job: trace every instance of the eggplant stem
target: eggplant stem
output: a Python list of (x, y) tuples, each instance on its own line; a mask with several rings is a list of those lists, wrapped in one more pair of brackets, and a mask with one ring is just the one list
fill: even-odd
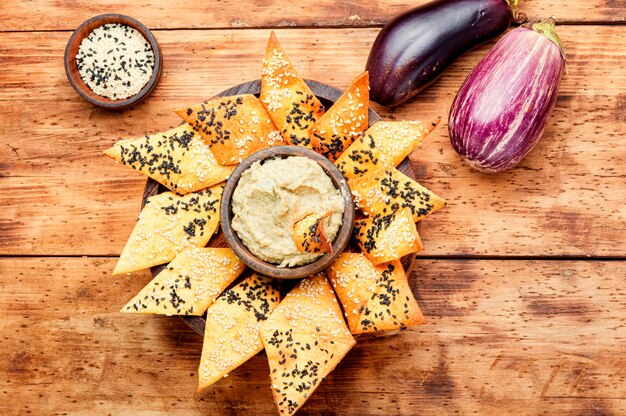
[(528, 22), (529, 20), (527, 16), (524, 12), (517, 12), (517, 13), (514, 17), (513, 23), (517, 25), (522, 25)]
[(530, 24), (530, 28), (534, 31), (542, 35), (557, 45), (564, 59), (566, 59), (565, 51), (562, 43), (556, 31), (555, 19), (552, 17), (548, 18), (548, 19)]
[(517, 6), (520, 4), (518, 3), (522, 0), (505, 0), (511, 11), (513, 16), (513, 22), (518, 25), (520, 25), (527, 22), (529, 20), (528, 19), (525, 13), (517, 11)]
[(515, 9), (518, 5), (520, 1), (521, 0), (506, 0), (507, 4), (513, 9)]

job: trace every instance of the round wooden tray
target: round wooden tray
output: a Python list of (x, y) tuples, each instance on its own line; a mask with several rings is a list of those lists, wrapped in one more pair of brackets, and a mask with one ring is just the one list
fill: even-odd
[[(342, 91), (331, 86), (316, 81), (306, 80), (305, 81), (312, 91), (327, 109), (342, 95)], [(216, 97), (229, 96), (243, 94), (253, 94), (259, 97), (261, 84), (260, 80), (256, 80), (241, 84), (228, 89), (216, 95)], [(142, 203), (142, 208), (145, 205), (147, 198), (169, 190), (149, 177), (145, 188)], [(206, 322), (204, 316), (180, 316), (189, 327), (199, 334), (203, 336)], [(223, 234), (220, 228), (209, 242), (208, 247), (229, 247)], [(415, 179), (415, 175), (409, 159), (407, 158), (396, 168), (409, 177)], [(290, 291), (299, 280), (285, 280), (281, 286), (281, 294), (284, 295)], [(415, 255), (411, 254), (402, 258), (402, 262), (404, 269), (408, 272), (411, 268)], [(368, 116), (370, 126), (379, 121), (381, 121), (381, 117), (371, 109), (369, 109)], [(161, 265), (150, 268), (153, 277), (160, 273), (166, 265)], [(252, 271), (248, 270), (242, 275), (245, 276)]]

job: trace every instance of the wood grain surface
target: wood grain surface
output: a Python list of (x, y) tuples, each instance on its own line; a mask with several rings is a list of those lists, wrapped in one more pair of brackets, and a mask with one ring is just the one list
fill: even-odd
[[(1, 220), (0, 254), (119, 255), (138, 215), (145, 178), (128, 168), (117, 166), (100, 152), (122, 137), (133, 137), (173, 127), (181, 122), (171, 109), (199, 101), (233, 85), (259, 77), (268, 30), (154, 31), (164, 53), (164, 72), (160, 83), (150, 99), (134, 109), (117, 114), (92, 107), (74, 93), (63, 73), (62, 54), (68, 33), (0, 33), (0, 147), (4, 153), (0, 165), (0, 209), (9, 214)], [(557, 106), (543, 139), (517, 169), (500, 175), (477, 174), (460, 162), (450, 145), (444, 121), (413, 155), (418, 181), (449, 200), (448, 207), (425, 220), (423, 239), (426, 248), (420, 255), (543, 256), (625, 256), (626, 248), (626, 74), (623, 68), (626, 33), (623, 26), (564, 26), (559, 30), (569, 56), (568, 73), (564, 78)], [(320, 80), (342, 89), (362, 70), (377, 29), (277, 30), (278, 37), (304, 77)], [(477, 49), (464, 57), (415, 101), (392, 112), (375, 107), (386, 118), (429, 120), (441, 115), (446, 120), (452, 98), (466, 75), (492, 44)]]
[[(168, 29), (189, 28), (247, 28), (270, 27), (325, 27), (382, 25), (394, 15), (427, 2), (429, 0), (378, 0), (368, 1), (346, 0), (319, 0), (312, 2), (293, 0), (257, 0), (253, 1), (225, 0), (214, 2), (200, 2), (192, 0), (164, 1), (139, 0), (132, 1), (112, 0), (84, 1), (59, 0), (52, 2), (45, 0), (0, 2), (0, 31), (65, 30), (73, 30), (83, 21), (96, 14), (115, 12), (125, 14), (139, 19), (150, 28)], [(579, 0), (564, 2), (560, 0), (522, 0), (519, 8), (532, 18), (557, 16), (560, 22), (624, 22), (626, 14), (623, 0)]]
[[(363, 70), (371, 44), (383, 23), (394, 14), (427, 0), (319, 1), (125, 1), (11, 0), (0, 3), (0, 368), (0, 415), (274, 415), (266, 358), (261, 354), (203, 393), (195, 393), (202, 339), (179, 319), (160, 316), (128, 316), (117, 311), (150, 280), (149, 271), (114, 277), (110, 273), (139, 213), (145, 178), (108, 160), (101, 152), (117, 140), (173, 127), (181, 122), (171, 109), (207, 98), (233, 85), (258, 78), (267, 38), (273, 28), (301, 75), (343, 89)], [(422, 222), (421, 235), (426, 248), (417, 260), (409, 281), (428, 324), (400, 333), (360, 336), (357, 345), (302, 408), (301, 415), (626, 415), (626, 137), (626, 0), (522, 0), (521, 10), (533, 17), (555, 15), (569, 59), (557, 105), (542, 141), (518, 167), (501, 175), (482, 175), (466, 167), (451, 149), (445, 123), (452, 99), (467, 74), (495, 41), (471, 51), (414, 101), (392, 111), (372, 106), (387, 120), (444, 118), (442, 123), (411, 157), (418, 181), (448, 199), (448, 206)], [(92, 15), (113, 12), (131, 15), (152, 29), (163, 50), (164, 70), (159, 85), (147, 101), (124, 112), (111, 112), (86, 104), (69, 85), (63, 69), (63, 51), (73, 29)]]
[[(625, 262), (568, 261), (419, 260), (409, 282), (427, 319), (426, 325), (392, 335), (359, 337), (356, 346), (302, 408), (301, 415), (530, 414), (620, 415), (626, 414), (626, 291), (624, 287)], [(116, 259), (106, 258), (1, 258), (0, 305), (3, 353), (0, 357), (0, 409), (12, 402), (21, 405), (2, 415), (119, 415), (132, 413), (139, 415), (275, 415), (269, 384), (267, 358), (260, 354), (203, 393), (195, 394), (202, 339), (175, 317), (124, 315), (117, 312), (150, 278), (149, 273), (114, 278), (109, 275)]]

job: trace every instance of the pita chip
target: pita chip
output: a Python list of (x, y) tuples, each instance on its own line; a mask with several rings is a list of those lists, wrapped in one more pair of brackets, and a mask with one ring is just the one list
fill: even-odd
[(311, 214), (294, 224), (293, 231), (293, 239), (297, 248), (300, 252), (317, 253), (332, 253), (332, 242), (328, 240), (325, 234), (324, 229), (325, 220), (332, 214), (332, 210), (323, 215), (317, 214)]
[(331, 285), (323, 273), (302, 280), (285, 298), (265, 322), (261, 323), (261, 335), (270, 365), (270, 375), (274, 399), (280, 415), (292, 415), (298, 410), (351, 348), (356, 344), (345, 323)]
[(196, 130), (211, 149), (216, 158), (221, 165), (236, 165), (255, 152), (268, 147), (286, 144), (264, 107), (254, 95), (246, 94), (227, 97), (218, 97), (199, 104), (175, 110), (178, 115)]
[(206, 322), (201, 360), (198, 371), (199, 377), (198, 392), (218, 381), (261, 351), (263, 346), (259, 330), (260, 323), (266, 320), (279, 303), (280, 296), (277, 280), (255, 274), (223, 293), (207, 310)]
[(342, 95), (324, 115), (318, 120), (310, 131), (310, 135), (313, 149), (328, 158), (331, 162), (335, 161), (354, 140), (362, 136), (368, 125), (369, 91), (369, 82), (368, 73), (364, 72), (356, 78)]
[(407, 277), (400, 262), (394, 261), (377, 266), (373, 265), (367, 257), (361, 253), (342, 253), (338, 258), (327, 270), (331, 282), (342, 304), (351, 332), (355, 334), (385, 330), (405, 329), (407, 327), (426, 323), (408, 284)]
[(347, 179), (355, 178), (374, 170), (387, 166), (397, 167), (423, 140), (438, 124), (440, 119), (425, 126), (421, 121), (406, 121), (394, 122), (380, 121), (376, 123), (366, 131), (363, 136), (355, 140), (341, 155), (334, 163)]
[(166, 192), (150, 197), (140, 214), (137, 222), (121, 254), (113, 273), (117, 275), (144, 269), (172, 261), (182, 250), (189, 246), (204, 247), (218, 228), (220, 203), (223, 189), (223, 185), (216, 185), (205, 190), (188, 194), (181, 196), (171, 192)]
[(406, 255), (422, 250), (423, 246), (417, 230), (416, 224), (413, 220), (410, 208), (406, 207), (387, 215), (383, 215), (377, 214), (371, 217), (361, 220), (355, 221), (354, 231), (353, 234), (357, 241), (359, 246), (363, 252), (370, 260), (375, 265), (399, 259)]
[(226, 180), (235, 167), (220, 166), (209, 148), (189, 124), (183, 124), (178, 127), (164, 132), (133, 139), (121, 140), (103, 153), (120, 163), (130, 167), (157, 181), (171, 190), (180, 194), (184, 194), (201, 190)]
[(280, 131), (283, 137), (288, 144), (311, 148), (309, 132), (313, 126), (324, 113), (324, 107), (297, 72), (283, 50), (272, 31), (267, 47), (262, 72), (260, 100), (267, 110), (271, 118)]
[(393, 167), (389, 167), (372, 171), (362, 176), (348, 181), (356, 206), (369, 216), (380, 215), (387, 215), (405, 207), (410, 208), (414, 221), (416, 222), (444, 207), (446, 203), (443, 199)]
[(149, 283), (130, 301), (122, 308), (121, 312), (128, 313), (175, 315), (189, 315), (198, 316), (202, 315), (213, 301), (245, 270), (245, 266), (230, 248), (199, 248), (195, 246), (189, 246), (181, 252)]

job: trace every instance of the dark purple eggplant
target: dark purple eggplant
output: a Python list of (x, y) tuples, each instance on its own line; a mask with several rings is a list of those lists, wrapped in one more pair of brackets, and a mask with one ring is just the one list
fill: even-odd
[(396, 16), (386, 24), (377, 37), (372, 47), (366, 66), (370, 79), (370, 96), (373, 101), (385, 106), (394, 106), (405, 102), (433, 82), (459, 57), (471, 49), (501, 34), (510, 26), (514, 19), (514, 8), (520, 0), (436, 0)]
[(525, 157), (540, 139), (555, 105), (565, 65), (564, 53), (552, 20), (509, 31), (477, 65), (461, 87), (452, 105), (449, 120), (449, 130), (452, 147), (473, 167), (484, 172), (501, 172), (515, 165)]

